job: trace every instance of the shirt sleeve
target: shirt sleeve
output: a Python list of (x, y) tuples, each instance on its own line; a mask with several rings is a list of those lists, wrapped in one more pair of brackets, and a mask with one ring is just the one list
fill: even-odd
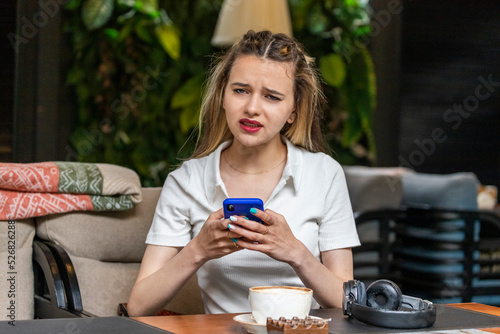
[(178, 247), (184, 247), (191, 239), (191, 229), (189, 204), (192, 203), (191, 195), (185, 190), (189, 187), (191, 172), (190, 174), (189, 164), (185, 163), (179, 168), (168, 175), (163, 187), (156, 209), (154, 216), (153, 221), (146, 239), (147, 244)]
[(329, 156), (325, 156), (323, 166), (323, 175), (325, 175), (324, 189), (325, 193), (325, 204), (323, 218), (320, 223), (319, 232), (319, 247), (321, 251), (359, 246), (360, 242), (357, 232), (345, 177), (343, 170), (338, 162)]

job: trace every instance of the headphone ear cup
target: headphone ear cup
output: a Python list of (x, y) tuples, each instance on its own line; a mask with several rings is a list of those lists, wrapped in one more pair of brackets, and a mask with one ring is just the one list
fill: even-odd
[(357, 288), (357, 304), (359, 304), (365, 306), (367, 305), (367, 299), (366, 288), (364, 283), (360, 281), (358, 281)]
[(399, 287), (393, 282), (389, 280), (378, 280), (369, 285), (366, 291), (366, 305), (373, 308), (378, 309), (397, 310), (400, 308), (402, 301), (402, 293)]

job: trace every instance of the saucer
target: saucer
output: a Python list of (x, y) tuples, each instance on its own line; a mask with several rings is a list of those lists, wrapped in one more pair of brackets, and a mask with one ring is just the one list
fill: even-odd
[[(253, 318), (251, 313), (247, 313), (245, 314), (238, 315), (234, 317), (233, 316), (233, 320), (239, 323), (246, 329), (247, 333), (256, 334), (267, 334), (267, 325), (265, 324), (258, 324)], [(315, 319), (321, 319), (323, 318), (318, 317), (314, 316), (309, 316), (310, 318)], [(329, 319), (324, 319), (322, 320), (331, 320)]]
[(247, 333), (256, 334), (267, 334), (267, 325), (265, 324), (259, 324), (252, 318), (252, 314), (250, 313), (246, 313), (248, 314), (243, 314), (233, 317), (233, 321), (234, 320), (239, 323), (246, 329)]

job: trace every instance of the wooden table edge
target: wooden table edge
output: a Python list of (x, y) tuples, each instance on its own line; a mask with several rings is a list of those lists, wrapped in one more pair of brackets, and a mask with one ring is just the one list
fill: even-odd
[[(479, 312), (492, 315), (499, 316), (500, 316), (500, 307), (493, 306), (489, 305), (471, 302), (469, 303), (465, 303), (447, 304), (447, 307), (448, 306), (465, 309)], [(500, 334), (500, 328), (496, 327), (497, 328), (482, 328), (478, 330), (481, 330), (489, 333)]]
[[(205, 332), (199, 328), (192, 328), (191, 323), (201, 321), (210, 326), (207, 330), (206, 333), (227, 333), (228, 328), (233, 333), (243, 333), (241, 325), (233, 321), (233, 317), (242, 313), (232, 313), (230, 314), (209, 314), (191, 315), (169, 316), (163, 316), (157, 317), (153, 316), (145, 317), (133, 317), (133, 319), (164, 330), (181, 334), (188, 334), (195, 333), (200, 334)], [(445, 304), (448, 306), (465, 309), (492, 315), (500, 316), (500, 307), (492, 306), (484, 304), (474, 303), (459, 303), (455, 304)], [(500, 327), (496, 328), (481, 328), (482, 331), (496, 334), (500, 334)], [(221, 316), (223, 319), (221, 322)]]
[[(161, 316), (131, 317), (133, 319), (170, 332), (182, 334), (186, 334), (223, 333), (245, 333), (242, 326), (234, 320), (233, 322), (233, 317), (243, 313), (228, 313), (224, 314), (209, 314), (187, 315)], [(197, 326), (193, 328), (192, 324), (202, 322), (205, 326), (203, 329)]]

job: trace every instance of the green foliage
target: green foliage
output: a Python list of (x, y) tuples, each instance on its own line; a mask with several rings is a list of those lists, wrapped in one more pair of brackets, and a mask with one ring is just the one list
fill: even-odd
[(181, 109), (180, 120), (180, 129), (182, 133), (187, 133), (194, 128), (198, 124), (199, 114), (201, 106), (202, 86), (206, 75), (201, 74), (193, 77), (184, 83), (174, 95), (171, 104), (171, 109)]
[[(124, 0), (72, 0), (66, 7), (65, 29), (72, 39), (73, 64), (67, 76), (67, 83), (74, 87), (78, 112), (78, 124), (72, 135), (73, 158), (80, 161), (113, 163), (137, 170), (144, 186), (161, 185), (167, 174), (192, 152), (193, 142), (189, 139), (190, 133), (196, 123), (199, 106), (200, 89), (209, 60), (206, 56), (212, 53), (210, 41), (220, 5), (211, 1), (189, 0), (179, 5), (174, 2), (159, 4), (157, 0), (142, 1)], [(176, 18), (175, 24), (166, 13)], [(181, 95), (190, 97), (182, 102)], [(206, 24), (211, 28), (203, 28)]]
[(370, 38), (370, 21), (367, 9), (360, 0), (289, 0), (295, 36), (315, 58), (319, 65), (319, 69), (325, 82), (324, 91), (328, 101), (329, 108), (326, 115), (329, 142), (336, 154), (336, 158), (343, 164), (370, 164), (375, 156), (375, 148), (372, 129), (372, 114), (376, 104), (376, 84), (372, 60), (365, 44)]
[(173, 26), (169, 25), (162, 25), (157, 27), (156, 27), (155, 31), (158, 38), (162, 46), (172, 59), (178, 60), (180, 56), (180, 41), (179, 34)]
[[(66, 81), (74, 88), (78, 115), (78, 124), (72, 134), (73, 157), (80, 161), (113, 163), (131, 168), (138, 172), (144, 186), (160, 186), (167, 174), (192, 152), (194, 139), (190, 136), (197, 124), (201, 99), (201, 88), (214, 50), (210, 43), (222, 0), (186, 0), (182, 1), (134, 0), (72, 0), (66, 5), (65, 28), (72, 41), (73, 62)], [(289, 0), (295, 37), (302, 42), (310, 54), (315, 57), (325, 81), (325, 93), (330, 106), (327, 116), (328, 137), (339, 161), (344, 164), (368, 163), (366, 152), (374, 153), (371, 125), (371, 113), (375, 104), (375, 82), (370, 55), (361, 41), (369, 32), (367, 12), (356, 0)]]
[(340, 55), (331, 53), (321, 58), (319, 66), (324, 79), (326, 83), (334, 87), (339, 88), (343, 86), (346, 76), (346, 66), (343, 59)]

